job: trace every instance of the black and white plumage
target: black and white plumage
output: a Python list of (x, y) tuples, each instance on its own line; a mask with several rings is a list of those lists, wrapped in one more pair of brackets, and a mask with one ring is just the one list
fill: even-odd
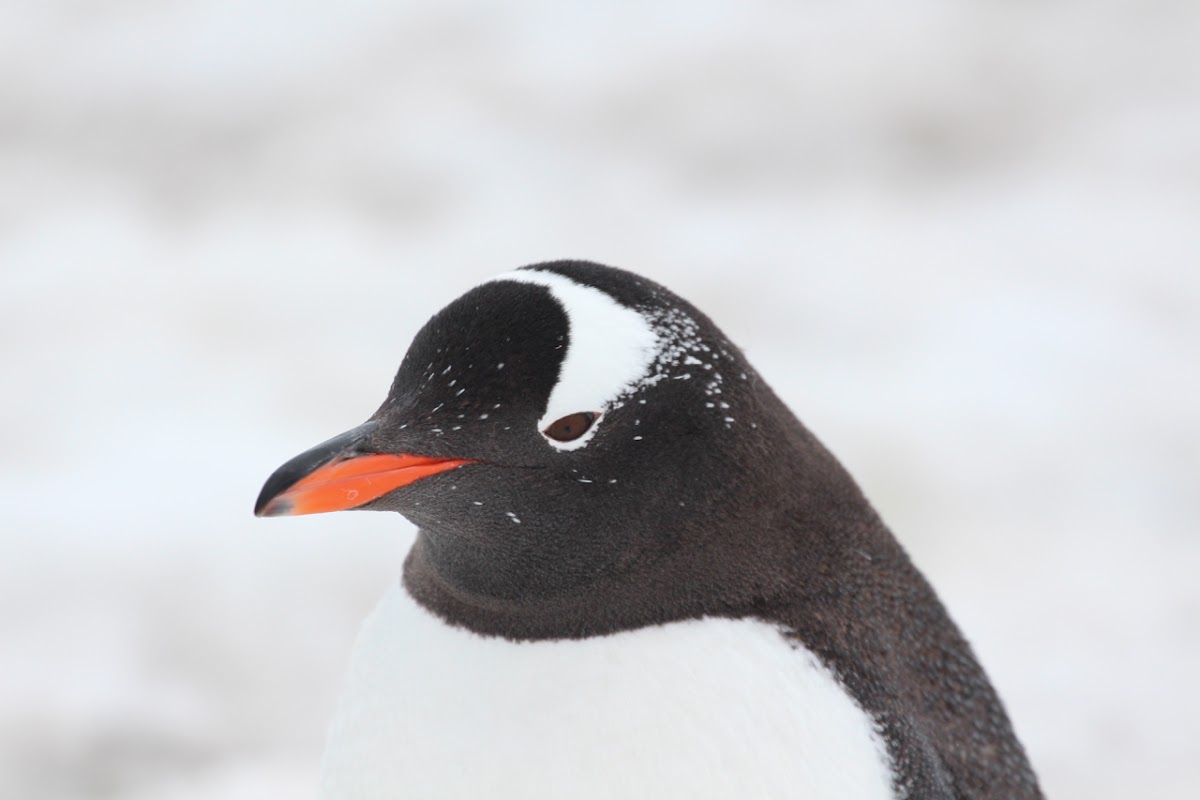
[(844, 469), (796, 418), (710, 320), (667, 289), (630, 273), (586, 262), (552, 262), (514, 271), (474, 288), (433, 317), (417, 335), (381, 408), (366, 424), (290, 461), (267, 481), (255, 512), (270, 515), (357, 507), (401, 512), (420, 529), (402, 576), (362, 629), (322, 769), (325, 798), (444, 797), (1037, 798), (1037, 781), (986, 676), (935, 595)]

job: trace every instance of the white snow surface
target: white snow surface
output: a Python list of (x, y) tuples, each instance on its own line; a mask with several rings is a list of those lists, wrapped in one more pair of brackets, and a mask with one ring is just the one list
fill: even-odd
[(495, 273), (552, 257), (586, 257), (635, 270), (667, 285), (711, 315), (808, 425), (849, 466), (964, 628), (1006, 702), (1050, 798), (1194, 798), (1200, 786), (1200, 580), (1200, 47), (1200, 4), (1187, 0), (1029, 3), (947, 2), (609, 4), (368, 2), (318, 5), (189, 0), (160, 4), (4, 3), (0, 13), (0, 798), (291, 798), (315, 795), (321, 746), (356, 628), (397, 573), (412, 532), (397, 515), (362, 513), (257, 521), (250, 512), (262, 480), (286, 458), (365, 419), (377, 407), (413, 334), (436, 309)]

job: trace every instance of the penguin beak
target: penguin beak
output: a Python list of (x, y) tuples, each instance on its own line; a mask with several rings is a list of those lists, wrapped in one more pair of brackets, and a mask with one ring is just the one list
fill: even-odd
[(472, 461), (405, 454), (364, 453), (358, 448), (379, 423), (372, 421), (333, 438), (289, 460), (268, 478), (255, 504), (255, 515), (260, 517), (309, 514), (356, 508), (417, 480), (467, 464)]

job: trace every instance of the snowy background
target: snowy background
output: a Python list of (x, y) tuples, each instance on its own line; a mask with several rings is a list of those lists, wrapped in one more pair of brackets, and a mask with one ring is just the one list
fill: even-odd
[(250, 511), (263, 479), (286, 458), (366, 418), (381, 400), (410, 338), (430, 314), (482, 279), (525, 262), (583, 256), (647, 273), (707, 310), (859, 479), (967, 631), (1005, 700), (1052, 798), (1196, 798), (1200, 774), (1200, 236), (1200, 5), (1192, 0), (634, 3), (481, 3), (9, 2), (0, 5), (0, 798), (298, 798), (312, 795), (324, 728), (357, 624), (397, 573), (412, 532), (398, 515), (358, 514), (256, 521)]

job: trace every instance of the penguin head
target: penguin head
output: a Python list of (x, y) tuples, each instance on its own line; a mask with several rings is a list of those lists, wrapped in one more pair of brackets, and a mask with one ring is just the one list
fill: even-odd
[(366, 423), (292, 459), (267, 480), (254, 511), (262, 517), (356, 508), (400, 512), (419, 528), (414, 553), (428, 577), (454, 596), (492, 604), (537, 602), (584, 595), (637, 574), (650, 574), (682, 553), (708, 547), (722, 523), (770, 494), (769, 468), (794, 421), (737, 350), (706, 316), (661, 286), (631, 273), (587, 262), (551, 262), (508, 272), (471, 290), (437, 313), (417, 334), (401, 364), (385, 402)]

